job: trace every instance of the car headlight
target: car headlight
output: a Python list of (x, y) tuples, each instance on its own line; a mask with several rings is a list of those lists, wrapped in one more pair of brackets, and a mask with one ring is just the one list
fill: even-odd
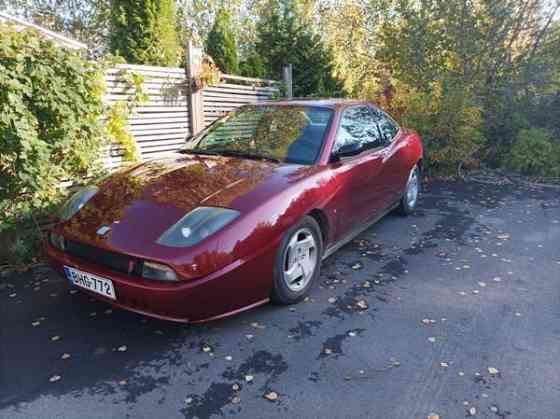
[(96, 186), (89, 186), (81, 188), (73, 195), (72, 195), (64, 205), (59, 215), (59, 216), (63, 221), (67, 221), (79, 211), (99, 190)]
[(171, 247), (182, 247), (193, 246), (224, 227), (238, 217), (241, 214), (235, 210), (217, 207), (199, 207), (190, 212), (181, 219), (164, 233), (157, 241), (158, 244)]

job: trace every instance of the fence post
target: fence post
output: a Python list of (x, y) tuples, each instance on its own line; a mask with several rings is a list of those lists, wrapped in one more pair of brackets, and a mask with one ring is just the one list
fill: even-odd
[(188, 40), (187, 48), (186, 77), (188, 85), (188, 99), (191, 135), (194, 135), (201, 131), (204, 127), (204, 105), (202, 89), (198, 89), (194, 92), (194, 80), (201, 70), (202, 60), (202, 49), (193, 44), (192, 40)]
[(289, 64), (283, 67), (283, 75), (284, 83), (286, 87), (286, 90), (287, 98), (291, 99), (293, 96), (293, 88), (292, 69), (293, 69), (292, 64)]

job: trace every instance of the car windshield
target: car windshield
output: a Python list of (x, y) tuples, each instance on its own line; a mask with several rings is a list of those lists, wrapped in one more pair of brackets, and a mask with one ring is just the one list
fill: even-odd
[(245, 106), (218, 121), (200, 135), (189, 141), (183, 151), (187, 153), (224, 155), (300, 164), (313, 164), (317, 159), (321, 150), (324, 138), (330, 123), (333, 113), (330, 109), (306, 106)]

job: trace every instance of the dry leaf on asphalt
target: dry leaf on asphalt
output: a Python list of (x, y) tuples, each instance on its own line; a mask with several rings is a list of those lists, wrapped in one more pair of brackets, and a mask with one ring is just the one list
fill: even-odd
[(272, 391), (265, 394), (264, 397), (265, 398), (270, 401), (276, 401), (278, 398), (278, 394), (276, 392)]

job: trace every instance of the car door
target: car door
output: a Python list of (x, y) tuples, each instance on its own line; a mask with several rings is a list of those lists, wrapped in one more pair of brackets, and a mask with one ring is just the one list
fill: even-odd
[(383, 197), (381, 202), (384, 207), (388, 207), (400, 199), (406, 185), (410, 168), (405, 167), (407, 159), (402, 158), (403, 148), (406, 147), (406, 136), (395, 121), (384, 112), (373, 106), (371, 107), (375, 122), (379, 128), (384, 146), (382, 152), (382, 167), (379, 173), (384, 182), (381, 186), (384, 190), (379, 194)]
[(337, 229), (336, 239), (340, 239), (370, 219), (374, 218), (381, 209), (384, 191), (383, 182), (378, 176), (382, 169), (383, 159), (383, 150), (382, 137), (378, 127), (375, 122), (373, 113), (370, 107), (365, 105), (347, 107), (342, 113), (331, 153), (333, 160), (329, 165), (338, 179), (338, 189), (335, 197), (337, 214)]

